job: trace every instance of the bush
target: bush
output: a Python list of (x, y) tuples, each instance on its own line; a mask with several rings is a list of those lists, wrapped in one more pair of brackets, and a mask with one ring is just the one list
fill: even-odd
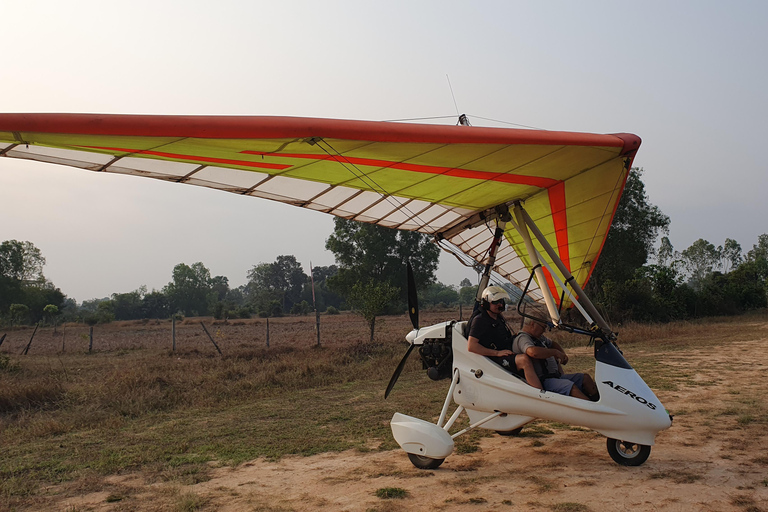
[(225, 309), (225, 305), (222, 301), (218, 301), (213, 305), (212, 310), (212, 314), (215, 320), (220, 320), (226, 316), (228, 316), (228, 312)]
[(338, 315), (339, 313), (338, 309), (332, 306), (330, 306), (326, 309), (326, 313), (329, 315)]
[(311, 310), (310, 306), (306, 300), (302, 300), (301, 303), (294, 304), (290, 311), (291, 314), (300, 315), (307, 315)]

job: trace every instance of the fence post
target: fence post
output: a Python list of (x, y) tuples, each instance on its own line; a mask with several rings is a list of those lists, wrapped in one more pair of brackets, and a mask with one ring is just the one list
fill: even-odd
[(172, 317), (172, 351), (175, 352), (176, 346), (176, 319), (175, 315), (173, 316)]
[(39, 326), (39, 321), (36, 325), (31, 337), (29, 341), (22, 354), (27, 355), (29, 350), (31, 346), (32, 341)]
[(218, 346), (209, 333), (203, 322), (201, 321), (200, 323), (203, 328), (205, 332), (208, 336), (210, 340), (213, 344), (219, 353), (219, 354), (223, 356), (222, 352), (221, 351)]

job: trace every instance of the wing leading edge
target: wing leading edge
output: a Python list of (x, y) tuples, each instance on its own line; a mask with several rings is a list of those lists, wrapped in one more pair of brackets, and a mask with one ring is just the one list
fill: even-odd
[[(585, 285), (600, 253), (640, 139), (630, 134), (605, 135), (565, 132), (286, 117), (97, 115), (93, 114), (0, 114), (0, 156), (60, 164), (94, 171), (127, 174), (196, 185), (283, 202), (347, 218), (398, 229), (417, 231), (447, 240), (476, 261), (482, 261), (493, 234), (487, 225), (496, 205), (521, 202), (579, 283)], [(530, 267), (520, 236), (509, 226), (497, 256), (495, 270), (516, 285), (526, 282)], [(540, 292), (532, 290), (534, 298), (541, 298)]]

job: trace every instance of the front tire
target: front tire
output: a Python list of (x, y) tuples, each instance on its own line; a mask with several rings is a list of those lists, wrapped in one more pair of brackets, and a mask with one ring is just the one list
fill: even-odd
[(435, 459), (415, 454), (409, 453), (408, 452), (408, 456), (413, 465), (417, 468), (422, 469), (436, 469), (443, 463), (445, 459)]
[(648, 459), (651, 450), (651, 446), (627, 442), (611, 438), (607, 438), (607, 450), (612, 459), (618, 464), (626, 466), (637, 466), (641, 465)]

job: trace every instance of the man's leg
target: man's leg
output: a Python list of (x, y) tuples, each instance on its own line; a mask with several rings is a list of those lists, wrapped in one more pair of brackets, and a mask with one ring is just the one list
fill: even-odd
[(596, 396), (598, 393), (597, 387), (594, 381), (589, 374), (585, 373), (583, 377), (583, 390), (585, 394), (591, 397)]
[(580, 387), (583, 383), (584, 374), (576, 373), (563, 375), (559, 378), (546, 379), (546, 390), (551, 391), (585, 400), (589, 400), (589, 397), (584, 394)]
[(573, 384), (572, 388), (571, 386), (570, 396), (578, 398), (585, 400), (589, 400), (589, 397), (588, 397), (580, 390), (576, 384)]
[(515, 357), (515, 363), (518, 369), (523, 370), (527, 383), (532, 386), (541, 390), (543, 388), (540, 380), (536, 374), (530, 357), (524, 354), (517, 354)]

